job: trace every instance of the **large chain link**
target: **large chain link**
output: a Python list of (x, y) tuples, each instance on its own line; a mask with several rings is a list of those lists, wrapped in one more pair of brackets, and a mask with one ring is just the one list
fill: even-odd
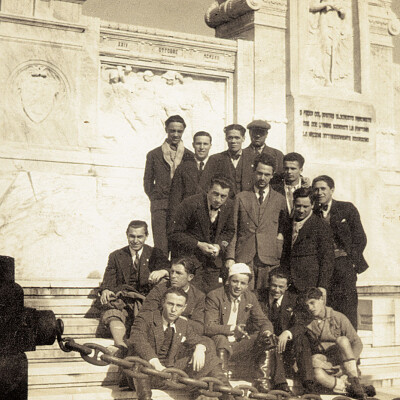
[[(128, 376), (134, 378), (144, 378), (148, 376), (153, 376), (163, 379), (168, 387), (172, 389), (184, 389), (188, 387), (199, 389), (200, 393), (208, 397), (220, 397), (224, 394), (229, 394), (234, 396), (236, 400), (260, 399), (261, 400), (281, 400), (300, 399), (284, 391), (274, 390), (264, 393), (259, 392), (256, 388), (250, 385), (239, 385), (234, 388), (226, 385), (221, 381), (213, 377), (206, 377), (199, 379), (190, 378), (184, 371), (176, 368), (167, 368), (162, 371), (155, 370), (149, 362), (138, 357), (129, 356), (122, 359), (112, 355), (106, 347), (93, 343), (87, 343), (83, 345), (76, 343), (74, 339), (70, 338), (59, 338), (59, 347), (66, 352), (76, 351), (80, 353), (82, 358), (90, 364), (100, 366), (105, 366), (111, 364), (121, 367)], [(299, 398), (307, 400), (321, 400), (320, 395), (310, 394), (306, 394)], [(344, 396), (338, 396), (333, 400), (353, 400)]]

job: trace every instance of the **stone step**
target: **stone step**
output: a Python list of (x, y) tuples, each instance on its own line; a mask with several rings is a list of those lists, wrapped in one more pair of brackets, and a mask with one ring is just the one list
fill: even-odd
[(376, 388), (396, 386), (400, 386), (400, 364), (390, 364), (388, 363), (384, 366), (378, 366), (380, 367), (372, 366), (365, 366), (361, 367), (362, 374), (361, 379), (363, 383), (373, 384)]

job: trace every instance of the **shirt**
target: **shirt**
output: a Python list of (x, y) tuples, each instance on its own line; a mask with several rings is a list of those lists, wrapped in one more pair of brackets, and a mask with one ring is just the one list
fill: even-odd
[(240, 158), (242, 154), (242, 148), (237, 154), (238, 157), (235, 159), (234, 159), (230, 156), (231, 161), (233, 164), (235, 168), (236, 168), (239, 162)]
[(172, 323), (167, 322), (164, 318), (165, 317), (162, 317), (163, 327), (163, 331), (165, 332), (168, 327), (168, 325), (175, 330), (173, 331), (176, 331), (175, 327), (175, 323), (174, 322)]
[[(269, 184), (266, 188), (262, 189), (264, 192), (263, 196), (263, 200), (264, 202), (267, 197), (269, 193), (270, 188)], [(260, 189), (255, 186), (254, 185), (254, 190), (257, 200), (259, 200), (260, 196)]]
[(220, 211), (220, 209), (219, 208), (215, 210), (216, 209), (212, 209), (210, 204), (209, 203), (207, 198), (208, 209), (209, 211), (209, 215), (211, 223), (214, 223), (218, 216), (218, 214)]
[(300, 221), (297, 221), (293, 220), (292, 237), (292, 247), (295, 242), (298, 236), (300, 230), (304, 225), (306, 221), (310, 218), (313, 213), (311, 211), (310, 213), (307, 217)]
[(332, 200), (331, 199), (327, 205), (327, 210), (323, 210), (322, 208), (322, 215), (325, 220), (328, 216), (329, 215), (332, 204)]
[(198, 170), (200, 170), (200, 164), (201, 162), (205, 163), (203, 165), (203, 171), (206, 164), (207, 164), (209, 157), (205, 158), (204, 160), (200, 161), (195, 157), (195, 159), (197, 166)]
[(253, 150), (255, 154), (260, 155), (263, 151), (266, 145), (264, 144), (260, 147), (256, 147), (252, 145), (251, 146), (251, 147)]
[[(238, 311), (239, 309), (240, 297), (236, 298), (232, 298), (231, 303), (231, 309), (227, 325), (232, 326), (236, 326), (237, 322)], [(233, 342), (236, 340), (234, 336), (232, 335), (228, 336), (228, 342)]]
[(293, 208), (293, 195), (294, 191), (300, 188), (301, 188), (301, 181), (299, 178), (299, 182), (295, 185), (286, 185), (288, 184), (284, 183), (285, 196), (289, 213), (290, 214)]
[[(136, 257), (136, 251), (132, 250), (129, 246), (129, 249), (131, 254), (133, 265), (135, 265)], [(143, 251), (143, 247), (138, 251), (137, 252), (137, 253), (139, 260)]]

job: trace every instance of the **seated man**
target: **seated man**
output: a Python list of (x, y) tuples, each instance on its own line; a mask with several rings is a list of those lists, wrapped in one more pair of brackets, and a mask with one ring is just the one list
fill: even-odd
[[(197, 379), (208, 376), (217, 378), (222, 381), (224, 385), (230, 385), (221, 368), (220, 360), (215, 356), (215, 349), (212, 342), (209, 338), (196, 334), (192, 329), (186, 318), (181, 316), (186, 307), (188, 294), (182, 289), (171, 286), (164, 294), (163, 298), (162, 309), (140, 313), (136, 318), (132, 328), (132, 334), (128, 341), (129, 353), (138, 356), (147, 361), (158, 371), (173, 367), (184, 370), (191, 377)], [(145, 378), (133, 378), (138, 400), (151, 400), (151, 387), (162, 387), (162, 382), (149, 376)], [(223, 399), (234, 399), (230, 395), (225, 395)]]
[(196, 270), (194, 262), (188, 257), (183, 257), (172, 262), (172, 265), (169, 274), (170, 278), (168, 282), (161, 282), (152, 289), (144, 301), (141, 310), (143, 312), (154, 311), (161, 308), (164, 294), (169, 288), (174, 287), (183, 289), (188, 294), (187, 303), (182, 315), (187, 318), (190, 322), (194, 331), (199, 334), (203, 334), (204, 330), (204, 320), (205, 294), (190, 283), (194, 277)]
[(314, 378), (311, 360), (311, 351), (308, 339), (304, 334), (304, 329), (296, 329), (296, 322), (303, 317), (303, 309), (299, 309), (297, 302), (297, 295), (288, 290), (289, 276), (286, 271), (280, 268), (276, 268), (270, 272), (268, 283), (268, 287), (261, 289), (258, 293), (261, 306), (263, 310), (273, 325), (275, 335), (279, 336), (277, 348), (282, 355), (285, 368), (286, 376), (292, 376), (294, 371), (293, 368), (295, 361), (297, 364), (297, 370), (306, 393), (313, 393), (315, 389), (313, 380)]
[(113, 252), (109, 256), (108, 263), (100, 289), (100, 301), (106, 310), (102, 316), (102, 322), (110, 328), (115, 347), (110, 349), (113, 353), (126, 347), (125, 340), (131, 326), (145, 295), (149, 292), (151, 282), (155, 283), (164, 276), (168, 274), (169, 262), (161, 250), (149, 246), (145, 244), (148, 234), (148, 227), (145, 221), (134, 220), (129, 223), (126, 233), (129, 245)]
[(326, 306), (323, 297), (321, 290), (317, 288), (311, 288), (304, 294), (304, 301), (313, 318), (306, 326), (306, 332), (309, 338), (313, 354), (312, 360), (315, 378), (318, 383), (336, 393), (352, 395), (354, 398), (363, 400), (367, 399), (367, 395), (360, 383), (357, 362), (360, 356), (363, 346), (361, 340), (350, 322), (346, 316)]
[[(218, 355), (221, 359), (225, 373), (229, 376), (231, 373), (228, 369), (228, 360), (240, 363), (240, 368), (235, 372), (243, 379), (255, 378), (255, 371), (261, 372), (260, 379), (256, 379), (257, 389), (267, 392), (271, 389), (269, 382), (268, 359), (265, 355), (269, 342), (263, 339), (272, 335), (273, 327), (271, 323), (262, 311), (261, 307), (254, 293), (247, 289), (252, 275), (249, 267), (245, 264), (241, 263), (232, 265), (229, 269), (227, 283), (225, 287), (218, 288), (210, 292), (206, 298), (205, 325), (205, 331), (208, 336), (212, 337), (216, 345)], [(275, 368), (271, 372), (274, 389), (290, 392), (286, 381), (282, 359), (275, 351)], [(248, 376), (243, 375), (248, 372)]]

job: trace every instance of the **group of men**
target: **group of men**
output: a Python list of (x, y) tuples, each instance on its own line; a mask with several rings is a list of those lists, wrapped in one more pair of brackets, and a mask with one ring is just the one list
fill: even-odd
[[(270, 125), (266, 121), (256, 120), (247, 125), (251, 140), (250, 146), (242, 150), (246, 129), (236, 123), (224, 128), (228, 150), (209, 156), (213, 138), (208, 132), (200, 131), (193, 135), (193, 153), (184, 147), (182, 138), (186, 125), (182, 117), (176, 115), (167, 119), (165, 126), (167, 137), (163, 144), (147, 154), (143, 188), (150, 199), (154, 249), (144, 244), (149, 234), (145, 221), (132, 221), (127, 228), (128, 246), (111, 253), (101, 288), (100, 300), (106, 309), (102, 321), (110, 328), (117, 350), (142, 357), (158, 370), (177, 366), (193, 377), (215, 376), (228, 385), (232, 373), (241, 378), (254, 377), (254, 371), (259, 372), (254, 383), (259, 390), (267, 392), (270, 388), (289, 391), (286, 377), (297, 369), (306, 393), (315, 392), (319, 385), (337, 393), (353, 394), (356, 398), (365, 399), (367, 395), (359, 381), (357, 363), (363, 346), (357, 334), (357, 274), (369, 268), (363, 256), (366, 238), (357, 209), (352, 203), (333, 200), (335, 185), (331, 177), (322, 174), (312, 181), (302, 176), (304, 157), (297, 153), (284, 153), (265, 144)], [(139, 400), (151, 400), (151, 387), (159, 386), (160, 382), (145, 379), (134, 379)], [(273, 342), (276, 334), (276, 351), (268, 355)]]

